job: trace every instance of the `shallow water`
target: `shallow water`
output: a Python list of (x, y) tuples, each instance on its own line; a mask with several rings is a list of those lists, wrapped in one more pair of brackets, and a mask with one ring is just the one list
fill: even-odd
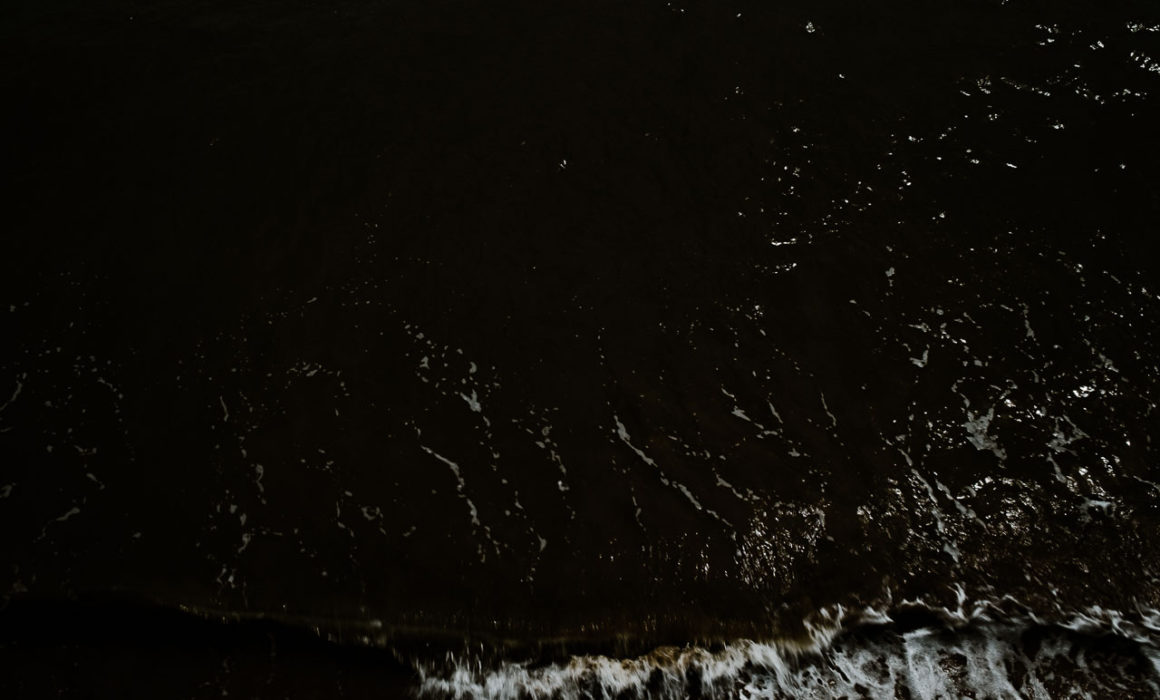
[[(921, 3), (662, 3), (169, 2), (156, 4), (40, 2), (6, 7), (0, 26), (3, 86), (17, 108), (3, 112), (3, 184), (8, 200), (0, 278), (0, 528), (7, 533), (0, 585), (9, 609), (5, 650), (22, 658), (5, 681), (30, 690), (37, 662), (68, 657), (82, 670), (109, 653), (88, 616), (48, 643), (34, 620), (69, 618), (75, 606), (147, 620), (164, 610), (175, 619), (120, 641), (128, 658), (188, 625), (209, 625), (193, 645), (247, 670), (203, 682), (206, 694), (266, 672), (264, 641), (230, 651), (237, 625), (261, 624), (326, 642), (302, 647), (321, 678), (380, 663), (393, 692), (488, 695), (1011, 696), (1156, 695), (1157, 547), (1160, 481), (1155, 454), (1160, 279), (1150, 245), (1158, 218), (1160, 14), (1151, 4)], [(283, 666), (262, 695), (310, 694)]]

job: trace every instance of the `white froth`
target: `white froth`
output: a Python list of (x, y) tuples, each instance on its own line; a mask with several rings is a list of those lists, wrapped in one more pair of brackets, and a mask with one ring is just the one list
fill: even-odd
[[(477, 532), (481, 532), (487, 540), (498, 553), (499, 545), (492, 534), (491, 528), (483, 524), (480, 520), (478, 510), (475, 504), (467, 494), (467, 485), (458, 464), (424, 445), (420, 445), (421, 450), (448, 466), (456, 480), (457, 495), (464, 501), (468, 508), (469, 516), (472, 526)], [(477, 549), (481, 562), (486, 560), (486, 555), (481, 544)], [(519, 506), (517, 493), (516, 505)]]
[(18, 399), (24, 387), (22, 380), (26, 375), (21, 374), (21, 379), (16, 379), (16, 385), (10, 398), (2, 404), (0, 404), (0, 411), (4, 410)]
[[(944, 620), (960, 620), (963, 625), (950, 635), (930, 629), (862, 638), (841, 636), (843, 621), (874, 625), (890, 623), (888, 614), (873, 609), (847, 616), (840, 606), (820, 614), (808, 625), (809, 643), (737, 641), (712, 651), (698, 646), (659, 648), (641, 657), (619, 659), (601, 655), (584, 655), (545, 665), (507, 661), (492, 666), (473, 656), (449, 654), (443, 664), (417, 663), (420, 696), (506, 700), (531, 697), (582, 698), (684, 698), (688, 696), (761, 699), (770, 698), (908, 697), (925, 700), (957, 697), (1030, 698), (1047, 700), (1060, 685), (1059, 671), (1062, 667), (1083, 698), (1124, 691), (1101, 662), (1088, 662), (1064, 636), (1048, 636), (1030, 654), (1019, 640), (1035, 623), (1034, 618), (993, 621), (994, 604), (984, 601), (969, 605), (961, 588), (957, 610), (940, 609)], [(1116, 634), (1141, 644), (1141, 652), (1151, 665), (1141, 682), (1160, 692), (1160, 653), (1156, 646), (1160, 629), (1160, 612), (1145, 612), (1129, 621), (1122, 614), (1094, 607), (1073, 617), (1061, 626), (1089, 635)]]
[[(657, 470), (659, 479), (663, 485), (674, 489), (681, 493), (697, 511), (703, 512), (732, 530), (734, 526), (713, 509), (704, 507), (701, 503), (685, 485), (674, 479), (668, 478), (658, 464), (644, 453), (641, 449), (632, 444), (630, 437), (624, 425), (615, 414), (613, 418), (616, 425), (618, 438), (635, 453), (646, 464)], [(641, 509), (637, 506), (637, 517)]]
[(968, 434), (968, 442), (981, 451), (990, 451), (1001, 460), (1006, 460), (1006, 452), (998, 444), (994, 437), (987, 434), (991, 421), (995, 418), (993, 406), (986, 414), (976, 414), (971, 411), (967, 410), (967, 420), (963, 425)]
[(645, 463), (651, 466), (656, 467), (655, 461), (648, 457), (643, 451), (632, 444), (629, 434), (623, 423), (619, 420), (618, 416), (613, 415), (617, 430), (617, 434), (620, 440), (626, 445)]
[(80, 513), (80, 509), (74, 506), (62, 515), (54, 519), (58, 522), (63, 522), (68, 520), (72, 517)]
[(480, 413), (482, 412), (482, 406), (478, 398), (476, 390), (472, 390), (470, 397), (462, 393), (460, 395), (462, 399), (466, 402), (468, 406), (473, 412)]

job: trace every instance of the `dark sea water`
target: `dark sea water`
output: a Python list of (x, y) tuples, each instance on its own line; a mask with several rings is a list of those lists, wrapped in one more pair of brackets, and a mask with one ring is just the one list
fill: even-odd
[(1160, 5), (1154, 2), (972, 2), (308, 0), (9, 0), (0, 14), (0, 564), (0, 695), (7, 697), (361, 697), (1160, 698), (1160, 245)]

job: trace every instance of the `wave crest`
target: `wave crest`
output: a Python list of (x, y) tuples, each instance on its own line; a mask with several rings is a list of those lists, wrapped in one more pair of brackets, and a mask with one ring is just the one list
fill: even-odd
[(868, 609), (852, 615), (838, 609), (819, 615), (822, 621), (809, 624), (810, 641), (737, 641), (725, 644), (659, 648), (633, 659), (591, 654), (546, 663), (506, 660), (491, 663), (476, 653), (447, 654), (441, 663), (415, 661), (421, 697), (511, 699), (534, 698), (825, 698), (850, 697), (905, 698), (974, 697), (1016, 698), (1160, 696), (1160, 614), (1152, 610), (1129, 615), (1096, 607), (1048, 622), (1030, 614), (999, 617), (1004, 604), (981, 604), (955, 610), (923, 608), (911, 603), (886, 613)]

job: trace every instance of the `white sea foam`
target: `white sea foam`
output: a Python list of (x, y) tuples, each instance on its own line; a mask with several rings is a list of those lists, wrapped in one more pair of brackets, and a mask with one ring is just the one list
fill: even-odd
[[(1004, 601), (969, 602), (961, 589), (956, 609), (927, 609), (947, 624), (945, 628), (921, 628), (909, 631), (873, 626), (891, 624), (888, 614), (871, 609), (851, 614), (839, 607), (821, 613), (807, 626), (809, 640), (760, 642), (743, 640), (710, 649), (698, 646), (659, 648), (646, 655), (625, 659), (599, 655), (575, 656), (563, 662), (540, 665), (512, 660), (489, 664), (475, 656), (450, 654), (440, 663), (417, 662), (420, 696), (514, 700), (521, 698), (663, 698), (708, 697), (771, 698), (906, 697), (927, 699), (959, 697), (1024, 698), (1046, 699), (1065, 693), (1070, 697), (1122, 697), (1160, 694), (1160, 612), (1148, 611), (1130, 615), (1095, 607), (1046, 624), (1031, 615), (997, 618)], [(1137, 656), (1085, 654), (1083, 645), (1108, 634), (1136, 645)], [(1030, 630), (1039, 630), (1041, 638), (1032, 645), (1023, 641)], [(843, 634), (862, 626), (866, 634)], [(1078, 640), (1064, 630), (1082, 634)]]

